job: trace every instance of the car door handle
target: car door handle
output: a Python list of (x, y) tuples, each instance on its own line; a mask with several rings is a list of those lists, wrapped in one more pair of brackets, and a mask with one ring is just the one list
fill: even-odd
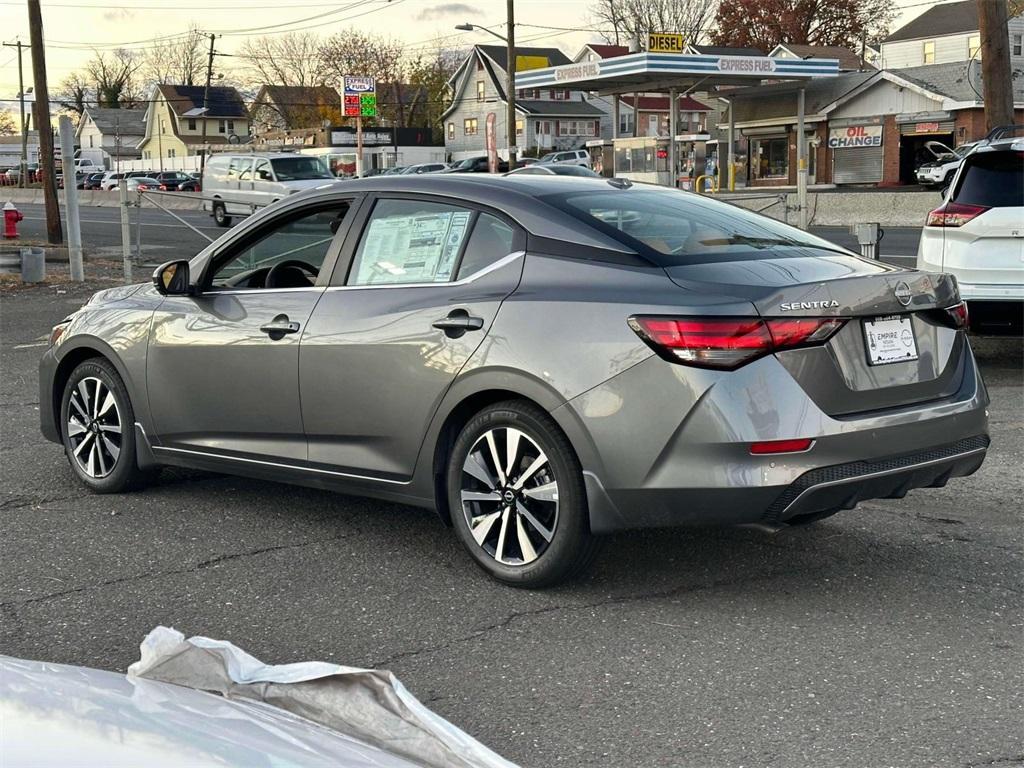
[(432, 327), (443, 331), (451, 338), (457, 338), (471, 330), (479, 330), (483, 328), (484, 322), (482, 318), (469, 315), (465, 310), (454, 310), (446, 317), (438, 320), (432, 323)]
[(290, 322), (285, 314), (276, 317), (269, 323), (260, 326), (260, 331), (269, 335), (271, 339), (278, 340), (282, 338), (286, 335), (298, 332), (300, 328), (300, 324), (296, 322)]

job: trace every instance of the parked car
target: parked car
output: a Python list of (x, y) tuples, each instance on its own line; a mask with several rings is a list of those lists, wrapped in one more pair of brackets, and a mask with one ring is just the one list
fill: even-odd
[(919, 244), (917, 263), (919, 269), (945, 272), (954, 276), (969, 310), (971, 330), (978, 333), (1020, 335), (1024, 332), (1024, 139), (1010, 139), (981, 142), (962, 160), (944, 197), (943, 204), (928, 214)]
[(76, 173), (81, 173), (88, 174), (105, 171), (104, 170), (103, 166), (94, 162), (92, 159), (86, 158), (74, 158), (74, 169)]
[(190, 178), (190, 179), (181, 183), (177, 186), (177, 191), (182, 192), (198, 192), (202, 189), (200, 181), (194, 178)]
[(402, 172), (403, 175), (411, 175), (429, 173), (436, 173), (446, 170), (449, 166), (445, 163), (423, 163), (406, 167)]
[(550, 152), (544, 155), (539, 159), (539, 164), (564, 164), (586, 166), (584, 167), (591, 168), (591, 159), (588, 150), (573, 150), (569, 151)]
[(182, 171), (165, 171), (153, 175), (153, 178), (157, 179), (160, 184), (160, 191), (178, 191), (179, 186), (185, 182), (194, 181), (193, 177)]
[(117, 188), (119, 183), (120, 179), (125, 177), (126, 174), (112, 171), (107, 171), (103, 176), (98, 187), (104, 191), (109, 191)]
[[(38, 163), (31, 163), (26, 165), (27, 181), (30, 183), (37, 181), (38, 177), (39, 167)], [(6, 170), (4, 174), (8, 182), (18, 182), (20, 175), (20, 167), (13, 167)]]
[(96, 190), (100, 189), (100, 184), (106, 174), (103, 173), (92, 173), (85, 177), (82, 188), (85, 190)]
[(136, 176), (126, 179), (126, 188), (129, 193), (137, 192), (154, 191), (158, 190), (160, 186), (160, 182), (154, 177)]
[(943, 155), (938, 159), (923, 163), (916, 170), (916, 177), (919, 184), (928, 187), (933, 186), (944, 187), (949, 185), (961, 161), (975, 146), (975, 141), (961, 145), (947, 154)]
[(580, 165), (558, 164), (548, 164), (537, 163), (523, 167), (518, 168), (505, 175), (521, 175), (525, 174), (532, 175), (593, 177), (599, 177), (600, 175), (590, 169)]
[(207, 162), (201, 184), (204, 192), (203, 208), (210, 212), (218, 226), (229, 227), (233, 216), (247, 216), (257, 209), (271, 204), (302, 190), (317, 187), (336, 180), (322, 158), (315, 156), (283, 153), (279, 154), (251, 154), (238, 155), (224, 154), (212, 156)]
[(397, 166), (392, 168), (381, 171), (380, 175), (400, 175), (406, 170), (406, 166)]
[[(489, 162), (486, 156), (470, 157), (464, 160), (451, 164), (443, 173), (489, 173)], [(498, 165), (498, 172), (503, 173), (508, 171), (508, 161), (499, 158)]]
[(75, 477), (95, 492), (119, 492), (145, 481), (159, 465), (186, 466), (325, 487), (434, 508), (453, 528), (472, 559), (495, 579), (525, 588), (550, 585), (581, 571), (596, 553), (599, 533), (652, 526), (753, 523), (776, 527), (810, 523), (871, 498), (898, 497), (978, 470), (988, 449), (987, 395), (963, 329), (964, 308), (953, 277), (869, 261), (809, 233), (713, 199), (618, 179), (516, 176), (381, 177), (320, 186), (260, 212), (191, 259), (168, 262), (155, 271), (153, 285), (107, 289), (54, 328), (40, 365), (40, 413), (43, 435), (63, 446)]

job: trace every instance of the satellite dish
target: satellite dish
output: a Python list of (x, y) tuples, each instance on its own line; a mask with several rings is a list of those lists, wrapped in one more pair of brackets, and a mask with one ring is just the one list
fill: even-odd
[(227, 142), (230, 144), (240, 144), (240, 139), (238, 135), (234, 133), (230, 133), (227, 138)]

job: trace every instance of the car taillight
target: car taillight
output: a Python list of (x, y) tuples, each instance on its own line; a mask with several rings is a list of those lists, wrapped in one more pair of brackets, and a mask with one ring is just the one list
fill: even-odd
[(661, 356), (669, 361), (708, 368), (733, 369), (764, 355), (781, 350), (805, 345), (822, 343), (832, 336), (844, 323), (844, 319), (826, 318), (761, 319), (757, 318), (687, 318), (635, 316), (628, 319), (629, 326)]
[(959, 330), (964, 330), (968, 328), (969, 324), (969, 317), (967, 303), (964, 301), (945, 309), (946, 312), (952, 320), (955, 328)]
[(809, 450), (813, 444), (813, 440), (809, 438), (798, 438), (794, 439), (754, 442), (750, 444), (750, 453), (754, 455), (765, 455), (785, 453), (794, 453), (803, 452)]
[(158, 189), (161, 191), (168, 191), (169, 187), (165, 184), (160, 184)]
[(948, 202), (929, 213), (926, 222), (926, 226), (943, 227), (960, 227), (989, 209), (988, 207), (962, 203)]

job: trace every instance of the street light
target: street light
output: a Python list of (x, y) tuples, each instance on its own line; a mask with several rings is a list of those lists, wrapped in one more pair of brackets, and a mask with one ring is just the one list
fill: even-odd
[(503, 36), (484, 26), (467, 23), (456, 25), (455, 29), (461, 31), (483, 30), (506, 43), (506, 64), (507, 80), (506, 84), (507, 108), (507, 137), (509, 157), (508, 164), (509, 171), (516, 169), (516, 118), (515, 95), (515, 66), (514, 15), (514, 0), (507, 0), (507, 37)]

